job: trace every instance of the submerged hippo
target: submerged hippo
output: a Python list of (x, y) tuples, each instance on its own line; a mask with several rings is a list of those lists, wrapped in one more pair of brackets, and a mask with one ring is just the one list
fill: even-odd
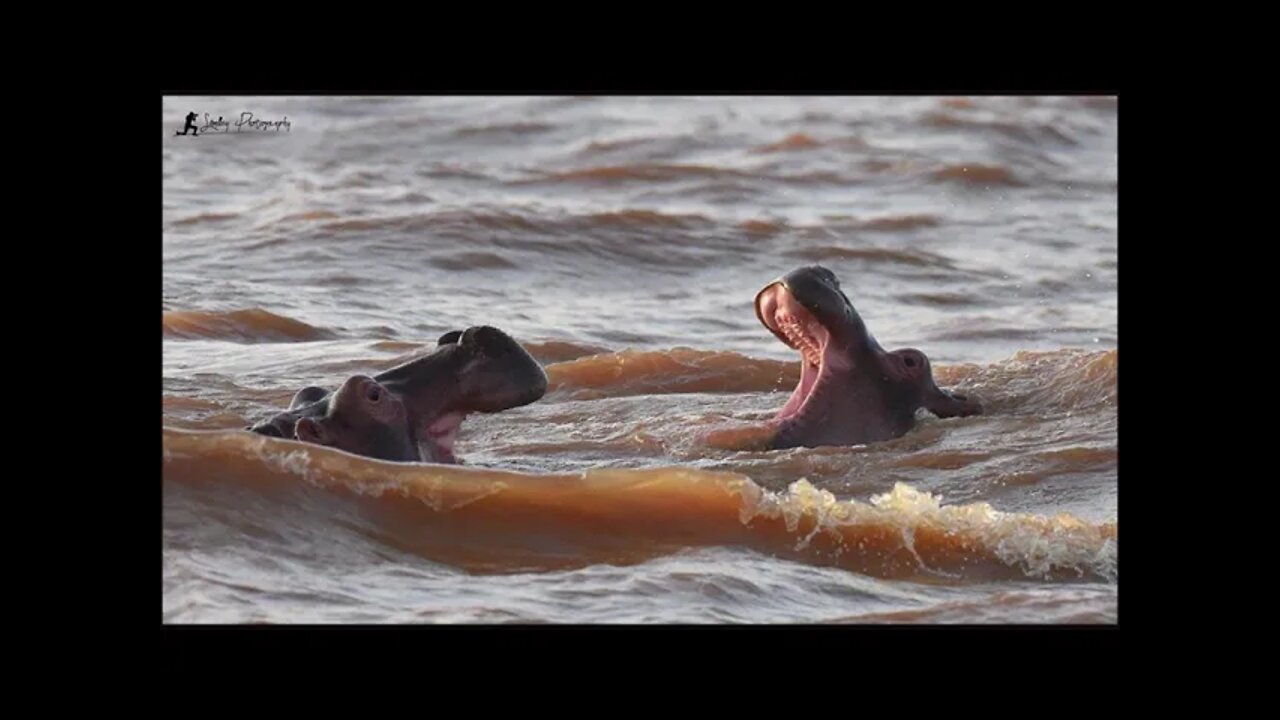
[(313, 386), (297, 392), (289, 409), (248, 428), (251, 432), (335, 447), (354, 454), (390, 461), (456, 463), (453, 447), (461, 423), (470, 412), (492, 413), (533, 403), (546, 394), (547, 376), (539, 364), (513, 339), (496, 328), (481, 326), (448, 333), (440, 338), (436, 350), (372, 377), (352, 376), (335, 393)]
[(773, 432), (769, 447), (775, 449), (860, 444), (900, 437), (914, 427), (916, 409), (922, 407), (942, 418), (981, 414), (980, 403), (936, 386), (928, 359), (920, 350), (906, 349), (887, 352), (872, 337), (830, 270), (818, 265), (798, 268), (766, 286), (755, 298), (756, 313), (761, 322), (785, 344), (801, 352), (802, 376), (792, 396), (769, 425)]

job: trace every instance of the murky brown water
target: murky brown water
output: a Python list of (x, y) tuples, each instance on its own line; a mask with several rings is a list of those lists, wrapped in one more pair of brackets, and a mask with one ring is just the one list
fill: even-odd
[[(1117, 102), (1107, 98), (768, 98), (169, 98), (164, 111), (164, 607), (167, 622), (586, 621), (1115, 622), (1117, 609), (1117, 197)], [(985, 416), (944, 420), (927, 416), (904, 438), (868, 446), (759, 452), (741, 449), (747, 429), (780, 408), (798, 378), (797, 356), (758, 324), (751, 301), (766, 281), (815, 261), (831, 268), (884, 347), (917, 347), (931, 356), (940, 382), (984, 399)], [(536, 405), (466, 421), (458, 446), (463, 468), (382, 463), (238, 432), (309, 384), (335, 386), (352, 373), (382, 370), (450, 329), (491, 323), (515, 335), (547, 366), (551, 389)], [(188, 112), (290, 120), (289, 130), (173, 137)]]

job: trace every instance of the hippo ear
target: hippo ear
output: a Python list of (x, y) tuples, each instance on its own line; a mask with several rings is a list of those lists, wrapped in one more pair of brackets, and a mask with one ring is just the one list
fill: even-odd
[(328, 434), (325, 430), (322, 424), (308, 417), (303, 417), (296, 422), (294, 432), (297, 439), (301, 441), (316, 444), (324, 445), (328, 444)]
[(457, 343), (464, 332), (457, 330), (446, 333), (438, 339), (438, 345), (445, 345)]
[(883, 369), (889, 377), (899, 382), (922, 383), (931, 384), (931, 369), (928, 357), (918, 350), (909, 348), (886, 353), (883, 357)]
[(927, 410), (940, 418), (963, 417), (983, 414), (983, 408), (981, 403), (962, 394), (954, 393), (934, 387), (927, 392), (924, 401), (924, 406)]
[(297, 392), (290, 403), (289, 410), (293, 410), (302, 406), (310, 404), (323, 398), (329, 394), (327, 390), (314, 386), (309, 386)]

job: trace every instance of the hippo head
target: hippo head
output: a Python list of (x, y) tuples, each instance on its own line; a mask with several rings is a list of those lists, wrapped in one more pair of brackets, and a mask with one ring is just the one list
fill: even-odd
[[(313, 386), (297, 392), (289, 410), (248, 428), (253, 432), (334, 446), (349, 452), (387, 460), (457, 463), (452, 449), (460, 426), (469, 413), (494, 413), (535, 402), (545, 394), (548, 378), (539, 364), (514, 339), (494, 327), (478, 326), (444, 334), (432, 351), (372, 377), (350, 377), (335, 394)], [(401, 441), (403, 436), (412, 447), (410, 451)]]
[(822, 265), (798, 268), (765, 286), (754, 299), (757, 317), (781, 342), (801, 352), (801, 378), (791, 397), (770, 424), (774, 432), (771, 447), (779, 449), (798, 446), (855, 445), (902, 436), (913, 427), (916, 410), (922, 407), (942, 418), (982, 413), (981, 404), (936, 386), (928, 359), (920, 350), (906, 349), (887, 352), (876, 342), (844, 293), (835, 275)]

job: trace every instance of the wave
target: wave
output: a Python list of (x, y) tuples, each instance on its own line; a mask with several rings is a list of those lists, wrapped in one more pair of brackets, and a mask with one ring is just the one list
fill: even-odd
[(751, 152), (758, 153), (773, 153), (812, 149), (820, 147), (823, 143), (807, 133), (794, 133), (777, 142), (754, 148)]
[(767, 154), (803, 151), (823, 147), (829, 148), (833, 147), (846, 150), (863, 151), (870, 149), (870, 145), (863, 139), (857, 136), (820, 140), (806, 133), (798, 132), (790, 135), (777, 142), (755, 147), (749, 151), (753, 154)]
[(163, 311), (163, 334), (165, 338), (186, 339), (219, 339), (245, 343), (266, 342), (294, 342), (332, 339), (337, 335), (329, 330), (315, 327), (302, 322), (257, 308), (232, 311)]
[(774, 235), (784, 231), (788, 228), (788, 224), (783, 220), (749, 219), (739, 222), (736, 227), (740, 230), (749, 235), (768, 236)]
[(598, 213), (585, 216), (584, 221), (588, 227), (593, 224), (603, 227), (617, 226), (622, 227), (668, 227), (683, 228), (706, 227), (712, 224), (711, 219), (699, 214), (671, 214), (642, 209), (625, 209), (613, 212)]
[(521, 341), (521, 346), (542, 364), (561, 363), (591, 356), (610, 353), (611, 349), (601, 346), (589, 344), (555, 340), (543, 341)]
[(953, 182), (969, 185), (979, 185), (983, 186), (998, 185), (1016, 187), (1026, 184), (1010, 169), (1002, 166), (973, 163), (958, 165), (948, 165), (935, 170), (930, 175), (935, 181)]
[(599, 183), (641, 181), (674, 181), (694, 178), (715, 179), (730, 177), (744, 177), (747, 173), (726, 168), (691, 164), (634, 164), (624, 165), (600, 166), (550, 173), (532, 181), (535, 182), (574, 182)]
[(200, 213), (198, 214), (177, 219), (173, 221), (173, 225), (183, 226), (222, 222), (233, 220), (241, 216), (237, 213)]
[[(465, 467), (386, 463), (323, 448), (241, 432), (195, 432), (163, 428), (163, 473), (166, 492), (193, 485), (247, 487), (296, 507), (295, 491), (320, 488), (356, 504), (363, 516), (374, 521), (379, 539), (400, 549), (474, 572), (497, 573), (563, 569), (599, 563), (631, 564), (700, 546), (745, 546), (781, 558), (844, 569), (883, 578), (980, 583), (997, 579), (1117, 581), (1117, 523), (1091, 523), (1063, 513), (1052, 517), (998, 511), (988, 504), (942, 505), (937, 498), (901, 483), (866, 502), (842, 500), (799, 479), (782, 492), (769, 492), (742, 474), (673, 467), (641, 470), (600, 468), (574, 474), (538, 474)], [(318, 511), (312, 519), (319, 524), (330, 520)]]
[(517, 264), (494, 253), (471, 251), (429, 258), (427, 262), (433, 266), (441, 269), (453, 271), (511, 269), (519, 267)]
[(662, 351), (626, 351), (596, 355), (548, 366), (549, 392), (569, 392), (578, 397), (707, 392), (746, 392), (780, 390), (792, 387), (799, 381), (799, 363), (751, 358), (729, 351), (705, 351), (680, 347)]
[(1075, 589), (1055, 588), (1051, 590), (1043, 588), (1014, 591), (1003, 591), (973, 599), (945, 602), (923, 608), (884, 612), (877, 612), (836, 619), (831, 622), (874, 623), (972, 623), (1007, 624), (1011, 622), (1088, 624), (1117, 622), (1115, 587), (1104, 586)]
[(812, 246), (787, 252), (789, 256), (813, 262), (823, 262), (837, 260), (860, 260), (872, 263), (882, 263), (904, 265), (916, 267), (935, 267), (953, 269), (955, 264), (944, 256), (917, 250), (895, 250), (886, 248), (866, 247)]
[(315, 210), (287, 215), (275, 221), (279, 223), (286, 223), (304, 221), (333, 220), (340, 219), (341, 216), (334, 212), (322, 210)]
[(556, 126), (548, 123), (538, 122), (517, 122), (511, 123), (466, 127), (460, 128), (454, 131), (455, 137), (463, 138), (478, 137), (489, 139), (497, 135), (512, 135), (519, 136), (546, 133), (554, 130)]
[(667, 213), (641, 208), (623, 208), (615, 211), (580, 214), (562, 213), (543, 213), (516, 207), (480, 207), (454, 208), (431, 212), (369, 217), (341, 218), (336, 216), (313, 214), (307, 219), (328, 220), (316, 228), (318, 232), (337, 235), (358, 232), (458, 234), (470, 238), (477, 244), (483, 244), (482, 240), (469, 237), (478, 230), (510, 233), (515, 236), (538, 235), (557, 238), (576, 237), (595, 232), (615, 230), (700, 230), (714, 227), (715, 221), (703, 215)]
[(930, 112), (925, 115), (922, 122), (928, 127), (946, 130), (975, 131), (981, 133), (994, 133), (1030, 145), (1040, 145), (1049, 141), (1074, 146), (1080, 143), (1067, 132), (1051, 123), (1024, 123), (994, 120), (984, 120), (962, 117), (946, 112)]
[(907, 214), (903, 215), (887, 216), (867, 219), (861, 222), (859, 227), (863, 229), (891, 231), (909, 230), (936, 227), (941, 224), (940, 218), (935, 215), (927, 214)]
[(1118, 348), (1106, 351), (1090, 352), (1078, 350), (1036, 351), (1018, 351), (1007, 360), (989, 365), (963, 364), (933, 368), (939, 384), (962, 386), (981, 396), (992, 412), (1017, 412), (1074, 411), (1098, 408), (1106, 406), (1118, 407)]
[(909, 293), (896, 295), (895, 300), (904, 303), (913, 305), (947, 307), (982, 304), (983, 300), (977, 296), (969, 293), (949, 292), (931, 292), (927, 293)]

